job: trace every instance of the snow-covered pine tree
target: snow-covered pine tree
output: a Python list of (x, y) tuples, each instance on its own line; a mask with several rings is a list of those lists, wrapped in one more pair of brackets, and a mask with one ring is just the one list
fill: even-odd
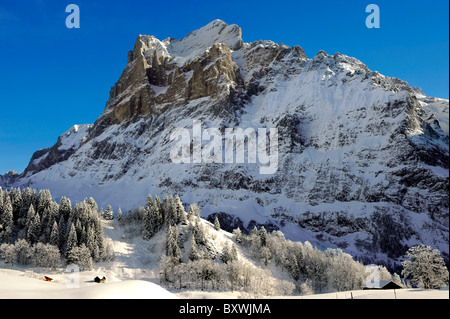
[(65, 222), (64, 217), (65, 216), (61, 215), (58, 224), (58, 236), (59, 234), (58, 246), (61, 252), (64, 250), (64, 245), (66, 237), (66, 226)]
[(199, 259), (200, 257), (198, 250), (198, 248), (193, 235), (191, 234), (189, 242), (190, 246), (188, 257), (190, 261), (195, 261)]
[(197, 203), (193, 203), (189, 206), (187, 214), (187, 218), (189, 222), (192, 222), (193, 218), (197, 216), (200, 216), (200, 208), (198, 204)]
[(166, 256), (171, 257), (172, 257), (181, 261), (181, 252), (178, 243), (179, 234), (178, 232), (178, 228), (175, 226), (168, 225), (167, 233), (166, 238)]
[(240, 228), (237, 228), (233, 230), (233, 232), (235, 239), (238, 244), (242, 244), (243, 240), (243, 237), (242, 232)]
[(152, 211), (151, 206), (153, 205), (146, 206), (146, 207), (144, 211), (142, 229), (142, 235), (144, 240), (149, 240), (153, 237), (155, 229), (154, 221), (153, 220), (152, 215)]
[(72, 250), (73, 249), (78, 246), (77, 245), (78, 241), (77, 234), (74, 223), (71, 223), (66, 242), (66, 249), (65, 254), (66, 258), (68, 258)]
[(55, 221), (53, 223), (50, 234), (49, 240), (49, 244), (54, 246), (59, 247), (59, 239), (58, 224), (55, 219)]
[(258, 233), (259, 234), (261, 247), (265, 247), (267, 243), (267, 232), (264, 226), (261, 226), (261, 227)]
[(81, 269), (88, 269), (88, 270), (92, 269), (93, 261), (92, 263), (92, 258), (89, 249), (84, 245), (86, 244), (81, 244), (81, 246), (77, 246), (72, 248), (68, 253), (67, 260), (68, 264), (74, 264), (78, 265)]
[(146, 209), (150, 209), (153, 205), (154, 201), (153, 203), (153, 199), (150, 193), (147, 197), (145, 207)]
[(114, 213), (112, 209), (111, 205), (108, 205), (104, 213), (104, 218), (107, 220), (113, 220), (114, 218)]
[(176, 214), (177, 213), (173, 202), (173, 196), (165, 196), (161, 205), (161, 213), (166, 224), (172, 226), (176, 225), (177, 223), (178, 218)]
[(0, 241), (6, 242), (10, 240), (12, 235), (14, 222), (13, 221), (13, 209), (11, 200), (9, 196), (7, 195), (4, 201), (2, 214), (0, 216)]
[(0, 216), (1, 216), (3, 211), (4, 197), (4, 193), (2, 188), (0, 185)]
[(179, 196), (177, 195), (175, 195), (174, 202), (175, 200), (175, 205), (177, 212), (178, 219), (178, 223), (180, 223), (183, 225), (187, 225), (187, 215), (182, 202)]
[(105, 242), (103, 234), (103, 229), (99, 218), (96, 218), (91, 225), (94, 227), (94, 232), (96, 244), (98, 248), (99, 256), (100, 259), (102, 260), (106, 258), (108, 254), (107, 253), (107, 248), (108, 248)]
[(56, 219), (59, 210), (59, 206), (56, 202), (51, 202), (48, 208), (44, 209), (44, 211), (41, 218), (41, 230), (42, 230), (41, 234), (42, 238), (40, 241), (46, 242), (49, 241), (53, 224)]
[(39, 191), (38, 198), (37, 209), (36, 213), (41, 214), (43, 213), (44, 209), (49, 208), (50, 205), (52, 201), (52, 198), (50, 190), (46, 189), (44, 189)]
[(30, 205), (32, 205), (35, 207), (37, 200), (37, 195), (36, 190), (32, 189), (29, 187), (22, 192), (22, 205), (21, 209), (20, 216), (17, 221), (19, 228), (25, 229), (27, 218), (27, 215)]
[(22, 203), (22, 193), (20, 188), (11, 188), (10, 192), (10, 196), (13, 209), (13, 213), (14, 219), (17, 219), (20, 215)]
[(206, 242), (206, 237), (204, 228), (202, 223), (199, 217), (196, 217), (194, 223), (192, 227), (192, 232), (194, 236), (195, 242), (196, 240), (197, 245), (204, 245)]
[(160, 210), (160, 206), (155, 199), (155, 201), (152, 207), (152, 211), (151, 209), (152, 215), (153, 220), (154, 218), (155, 229), (155, 233), (159, 231), (162, 228), (164, 221), (163, 217)]
[(97, 244), (94, 227), (92, 225), (88, 225), (87, 234), (86, 245), (89, 250), (94, 261), (96, 262), (100, 261), (100, 253), (99, 248)]
[(123, 217), (123, 213), (120, 207), (119, 206), (117, 213), (117, 217), (115, 218), (119, 221), (121, 221)]
[(220, 258), (222, 262), (226, 264), (232, 260), (231, 251), (231, 249), (228, 243), (226, 243), (222, 252), (222, 254)]
[(35, 209), (33, 204), (31, 204), (28, 209), (25, 219), (24, 223), (23, 238), (27, 238), (28, 234), (28, 231), (32, 224), (34, 220), (35, 216)]
[(42, 229), (40, 216), (37, 212), (29, 225), (29, 227), (27, 233), (27, 240), (32, 244), (39, 242), (39, 241), (41, 234), (41, 229)]
[(90, 208), (90, 212), (97, 214), (98, 214), (98, 205), (92, 197), (88, 198), (90, 199), (87, 199), (86, 203), (89, 207)]
[(159, 208), (159, 206), (155, 199), (154, 203), (151, 199), (151, 196), (148, 196), (146, 204), (143, 219), (143, 237), (146, 241), (150, 239), (162, 228), (162, 217)]
[(59, 215), (63, 217), (66, 222), (68, 218), (72, 211), (72, 207), (70, 199), (67, 198), (63, 196), (60, 201), (59, 210)]
[(216, 231), (220, 231), (221, 227), (220, 228), (220, 223), (217, 216), (215, 218), (214, 224), (214, 228)]
[(238, 260), (238, 255), (236, 247), (233, 243), (231, 246), (230, 258), (230, 262), (233, 262)]

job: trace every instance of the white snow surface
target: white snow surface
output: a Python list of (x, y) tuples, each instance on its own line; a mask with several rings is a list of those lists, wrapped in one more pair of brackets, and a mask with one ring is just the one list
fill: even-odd
[(73, 126), (63, 134), (60, 136), (60, 140), (62, 145), (57, 149), (62, 150), (67, 150), (72, 148), (76, 149), (83, 143), (85, 138), (87, 137), (89, 129), (94, 125), (88, 124), (84, 124), (86, 125), (75, 125)]
[[(0, 299), (177, 299), (175, 295), (155, 284), (144, 280), (128, 280), (102, 284), (92, 283), (85, 283), (79, 287), (67, 287), (63, 274), (54, 277), (61, 278), (54, 282), (47, 282), (40, 278), (28, 277), (26, 272), (7, 270), (0, 269), (0, 280), (1, 284), (0, 291)], [(83, 274), (83, 279), (86, 275), (87, 274)]]

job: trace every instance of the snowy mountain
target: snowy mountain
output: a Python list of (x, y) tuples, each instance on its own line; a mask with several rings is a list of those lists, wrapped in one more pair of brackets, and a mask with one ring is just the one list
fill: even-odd
[[(133, 50), (128, 53), (126, 67), (111, 91), (103, 113), (93, 125), (76, 125), (60, 136), (53, 147), (35, 152), (24, 172), (17, 179), (0, 179), (3, 186), (28, 186), (50, 189), (54, 196), (68, 196), (76, 202), (92, 196), (101, 205), (112, 204), (114, 208), (131, 209), (141, 205), (148, 194), (169, 195), (178, 194), (185, 203), (199, 202), (204, 217), (213, 220), (217, 215), (223, 228), (230, 230), (238, 226), (249, 230), (255, 225), (263, 225), (268, 229), (279, 229), (291, 240), (307, 240), (321, 247), (338, 247), (368, 262), (381, 262), (390, 265), (413, 244), (424, 243), (440, 250), (448, 262), (449, 210), (448, 192), (449, 164), (448, 100), (430, 97), (407, 83), (371, 70), (358, 59), (338, 53), (331, 55), (321, 51), (312, 58), (307, 58), (302, 48), (266, 41), (243, 43), (239, 26), (216, 20), (181, 39), (168, 38), (162, 41), (153, 36), (139, 35)], [(196, 163), (193, 155), (189, 164), (174, 163), (172, 153), (178, 142), (170, 136), (179, 129), (192, 133), (188, 150), (194, 153), (198, 144), (195, 138), (195, 123), (202, 123), (204, 147), (212, 144), (211, 132), (216, 129), (223, 134), (230, 128), (257, 131), (261, 128), (278, 130), (277, 168), (274, 174), (261, 174), (261, 164), (250, 161), (250, 148), (246, 148), (246, 159), (244, 163), (237, 160), (208, 163)]]

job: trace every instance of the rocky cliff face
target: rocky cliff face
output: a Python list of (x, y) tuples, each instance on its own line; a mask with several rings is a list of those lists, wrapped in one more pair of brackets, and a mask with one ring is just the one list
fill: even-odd
[[(104, 112), (94, 125), (76, 126), (61, 136), (52, 148), (36, 152), (27, 168), (15, 185), (29, 185), (50, 188), (55, 195), (67, 195), (74, 199), (92, 196), (102, 205), (111, 203), (124, 209), (142, 205), (148, 194), (179, 194), (184, 202), (198, 201), (202, 207), (204, 216), (219, 216), (224, 227), (264, 225), (271, 229), (282, 229), (290, 239), (308, 240), (318, 245), (340, 247), (367, 261), (393, 262), (410, 246), (419, 242), (438, 248), (448, 257), (448, 171), (449, 167), (448, 100), (429, 97), (399, 79), (386, 77), (370, 69), (359, 60), (337, 53), (332, 56), (322, 51), (309, 60), (300, 47), (290, 47), (269, 41), (243, 43), (239, 27), (217, 20), (179, 40), (171, 38), (161, 41), (152, 36), (139, 35), (133, 50), (128, 53), (126, 69), (112, 89)], [(206, 128), (217, 128), (222, 133), (228, 128), (278, 128), (278, 169), (275, 174), (262, 175), (254, 163), (204, 163), (176, 164), (171, 161), (170, 153), (176, 143), (169, 137), (176, 128), (184, 128), (192, 132), (194, 120), (202, 121), (205, 144), (208, 140)]]

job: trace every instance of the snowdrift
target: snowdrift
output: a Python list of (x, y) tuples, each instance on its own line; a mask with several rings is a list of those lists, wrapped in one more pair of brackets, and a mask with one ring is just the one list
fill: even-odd
[(157, 285), (147, 281), (139, 280), (120, 281), (103, 284), (98, 284), (79, 287), (81, 288), (67, 288), (64, 284), (47, 282), (33, 278), (2, 273), (0, 273), (0, 299), (177, 299), (177, 297), (171, 293)]

